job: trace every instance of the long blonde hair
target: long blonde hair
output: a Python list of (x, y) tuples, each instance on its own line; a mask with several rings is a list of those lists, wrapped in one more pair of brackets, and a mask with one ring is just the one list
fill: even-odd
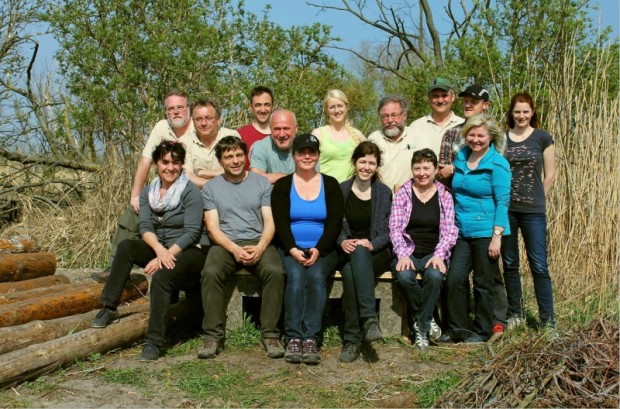
[(469, 117), (460, 131), (461, 139), (460, 147), (465, 146), (466, 144), (466, 137), (470, 130), (477, 127), (485, 126), (491, 136), (491, 141), (495, 149), (500, 155), (504, 155), (507, 143), (505, 133), (500, 128), (496, 120), (488, 114), (484, 113), (480, 113)]
[[(349, 103), (348, 99), (345, 93), (338, 89), (331, 89), (327, 91), (327, 92), (323, 102), (323, 108), (326, 113), (329, 111), (327, 106), (329, 98), (333, 98), (343, 101), (348, 110)], [(361, 132), (352, 126), (347, 117), (345, 120), (345, 128), (354, 141), (356, 145), (357, 145), (364, 140), (360, 136)]]

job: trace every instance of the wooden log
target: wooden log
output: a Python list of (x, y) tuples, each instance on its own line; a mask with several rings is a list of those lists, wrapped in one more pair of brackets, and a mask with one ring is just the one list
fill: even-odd
[(36, 252), (40, 251), (40, 249), (36, 242), (30, 236), (24, 235), (17, 235), (10, 238), (11, 239), (0, 238), (0, 253), (25, 253)]
[[(99, 300), (104, 284), (96, 283), (86, 283), (64, 291), (40, 296), (35, 299), (0, 306), (0, 327), (19, 325), (35, 320), (47, 320), (86, 312), (101, 306)], [(148, 289), (148, 282), (145, 276), (138, 274), (133, 274), (122, 294), (120, 302), (125, 302), (146, 294)]]
[(0, 282), (19, 281), (45, 276), (54, 275), (56, 268), (56, 259), (53, 254), (46, 252), (38, 253), (2, 254), (0, 254)]
[[(55, 285), (44, 287), (34, 288), (27, 290), (12, 292), (4, 294), (0, 294), (0, 306), (25, 301), (35, 302), (39, 297), (50, 294), (63, 292), (69, 290), (78, 289), (82, 287), (90, 286), (91, 283), (66, 283), (59, 285)], [(30, 279), (25, 281), (31, 281)]]
[[(101, 329), (90, 328), (71, 335), (26, 347), (0, 356), (0, 388), (11, 386), (21, 382), (33, 379), (79, 360), (84, 359), (95, 353), (104, 353), (140, 340), (146, 333), (148, 322), (148, 313), (135, 313), (127, 316), (118, 322)], [(181, 315), (194, 313), (192, 307), (181, 302), (171, 306), (168, 316), (168, 326), (172, 317), (179, 319)]]
[[(55, 339), (86, 329), (90, 327), (90, 323), (100, 309), (76, 315), (48, 320), (37, 320), (24, 324), (10, 327), (0, 328), (0, 354), (3, 354), (32, 345)], [(127, 305), (122, 305), (118, 308), (121, 318), (137, 313), (144, 313), (149, 311), (149, 301), (146, 297), (142, 297)]]
[(30, 290), (30, 289), (53, 286), (70, 283), (69, 278), (60, 274), (56, 274), (51, 276), (46, 276), (27, 280), (12, 282), (0, 283), (0, 294), (13, 293), (11, 292)]

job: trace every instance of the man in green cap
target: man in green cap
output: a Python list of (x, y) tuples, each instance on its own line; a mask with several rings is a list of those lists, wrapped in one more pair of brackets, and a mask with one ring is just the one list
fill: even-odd
[(455, 95), (453, 87), (449, 80), (441, 77), (437, 77), (431, 81), (427, 93), (428, 99), (431, 109), (431, 113), (416, 120), (409, 126), (408, 131), (413, 136), (416, 141), (416, 150), (425, 148), (429, 148), (439, 155), (440, 148), (443, 135), (447, 130), (464, 122), (464, 119), (456, 115), (452, 110), (452, 105), (455, 99)]

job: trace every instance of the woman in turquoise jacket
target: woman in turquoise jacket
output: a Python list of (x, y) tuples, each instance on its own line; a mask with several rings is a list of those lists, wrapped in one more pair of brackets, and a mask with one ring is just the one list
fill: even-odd
[[(502, 236), (511, 234), (508, 219), (508, 210), (510, 198), (511, 172), (509, 164), (502, 154), (505, 149), (505, 136), (493, 118), (486, 114), (478, 114), (469, 118), (461, 130), (462, 139), (465, 145), (459, 152), (454, 163), (455, 171), (452, 187), (454, 196), (456, 224), (459, 230), (459, 236), (455, 245), (449, 270), (447, 275), (448, 321), (448, 332), (439, 339), (444, 341), (485, 342), (492, 336), (492, 330), (495, 292), (494, 287), (494, 278), (498, 272)], [(472, 327), (469, 326), (467, 310), (467, 288), (471, 269), (473, 268), (475, 315)]]

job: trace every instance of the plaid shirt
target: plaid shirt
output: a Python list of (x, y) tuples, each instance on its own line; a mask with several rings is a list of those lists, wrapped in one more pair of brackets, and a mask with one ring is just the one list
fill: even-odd
[(463, 125), (461, 124), (447, 130), (444, 134), (441, 144), (439, 155), (439, 163), (452, 164), (454, 160), (455, 156), (455, 152), (454, 145), (459, 143), (460, 139), (460, 135), (459, 135)]
[[(394, 251), (398, 259), (412, 255), (415, 248), (415, 244), (406, 230), (412, 211), (412, 181), (410, 178), (397, 192), (393, 201), (389, 220), (390, 238), (392, 242)], [(455, 224), (454, 202), (451, 195), (441, 183), (435, 181), (435, 185), (438, 190), (440, 209), (439, 241), (434, 251), (433, 255), (439, 257), (448, 265), (451, 254), (451, 250), (455, 244), (458, 234), (458, 229)]]

